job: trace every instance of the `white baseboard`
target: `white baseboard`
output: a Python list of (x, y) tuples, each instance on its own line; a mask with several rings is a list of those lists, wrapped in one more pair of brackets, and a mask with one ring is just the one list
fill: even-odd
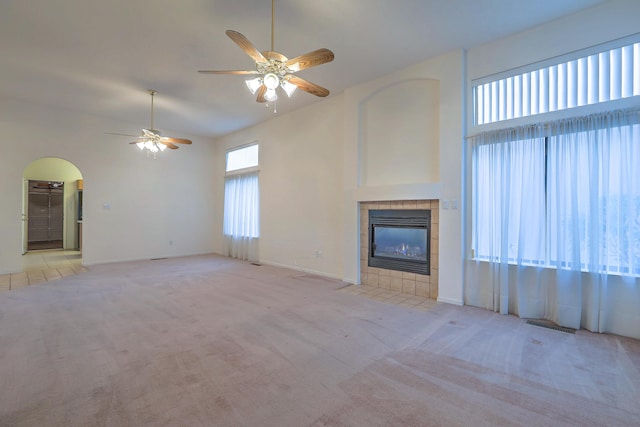
[(464, 304), (465, 303), (461, 300), (449, 298), (439, 297), (438, 296), (437, 301), (454, 305), (463, 306)]
[(342, 277), (311, 269), (294, 266), (287, 265), (269, 261), (261, 260), (260, 259), (259, 263), (266, 265), (283, 268), (291, 270), (319, 276), (339, 280), (344, 281)]

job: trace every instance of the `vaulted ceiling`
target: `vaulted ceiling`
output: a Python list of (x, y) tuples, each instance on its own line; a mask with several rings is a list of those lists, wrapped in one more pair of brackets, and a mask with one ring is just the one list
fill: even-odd
[[(243, 76), (198, 74), (201, 69), (254, 69), (254, 62), (224, 34), (230, 28), (243, 34), (261, 50), (271, 50), (271, 0), (0, 0), (0, 99), (17, 99), (91, 114), (131, 123), (131, 132), (135, 133), (149, 121), (149, 96), (145, 89), (155, 89), (155, 121), (158, 128), (216, 137), (271, 118), (274, 110), (256, 102), (245, 86)], [(598, 0), (275, 0), (274, 49), (291, 58), (322, 47), (331, 49), (336, 56), (333, 62), (302, 71), (297, 75), (331, 90), (331, 97), (350, 87), (454, 49), (469, 48), (530, 28), (603, 2)], [(298, 90), (292, 99), (278, 101), (278, 115), (322, 99)]]

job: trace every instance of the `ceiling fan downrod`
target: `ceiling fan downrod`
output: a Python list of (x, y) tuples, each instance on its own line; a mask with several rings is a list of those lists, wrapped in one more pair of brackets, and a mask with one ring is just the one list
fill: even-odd
[(154, 95), (158, 92), (152, 89), (148, 89), (147, 91), (151, 96), (151, 107), (150, 130), (154, 130), (154, 125), (153, 121), (154, 115)]
[(271, 51), (275, 51), (274, 46), (274, 15), (275, 17), (274, 10), (274, 6), (275, 0), (272, 0), (272, 7), (271, 26)]

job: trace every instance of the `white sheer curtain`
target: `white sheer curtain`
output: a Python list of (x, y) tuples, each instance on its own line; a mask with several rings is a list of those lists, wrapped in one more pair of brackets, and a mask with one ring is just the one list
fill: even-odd
[(224, 223), (225, 250), (227, 255), (235, 258), (257, 262), (259, 258), (258, 252), (259, 244), (259, 187), (258, 172), (228, 176), (225, 180)]
[(544, 318), (568, 327), (640, 337), (640, 186), (640, 113), (636, 111), (618, 111), (481, 134), (472, 138), (472, 224), (471, 259), (467, 265), (465, 281), (465, 299), (468, 304), (489, 308), (504, 314), (513, 313), (525, 318)]

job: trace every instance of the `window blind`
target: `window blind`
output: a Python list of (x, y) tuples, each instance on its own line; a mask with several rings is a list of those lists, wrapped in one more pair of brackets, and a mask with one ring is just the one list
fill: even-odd
[(640, 43), (631, 43), (626, 45), (559, 62), (523, 72), (515, 71), (512, 75), (487, 81), (485, 79), (472, 85), (474, 108), (474, 124), (478, 125), (567, 109), (640, 95)]

